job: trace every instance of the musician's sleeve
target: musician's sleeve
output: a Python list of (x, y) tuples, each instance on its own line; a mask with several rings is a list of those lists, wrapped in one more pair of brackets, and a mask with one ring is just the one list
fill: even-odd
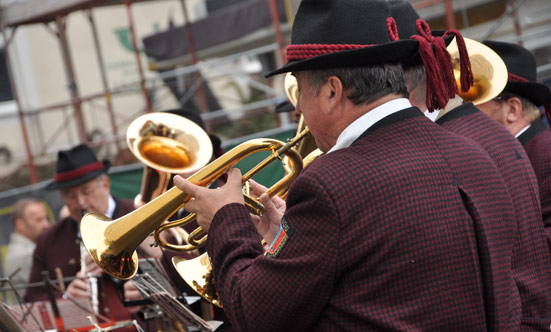
[(338, 242), (340, 228), (336, 210), (331, 197), (319, 182), (302, 174), (295, 182), (287, 200), (287, 207), (280, 230), (268, 252), (264, 256), (258, 234), (247, 210), (241, 204), (231, 204), (224, 207), (217, 213), (210, 228), (207, 249), (214, 267), (216, 286), (219, 293), (227, 316), (236, 330), (243, 331), (301, 331), (311, 329), (328, 301), (337, 274)]

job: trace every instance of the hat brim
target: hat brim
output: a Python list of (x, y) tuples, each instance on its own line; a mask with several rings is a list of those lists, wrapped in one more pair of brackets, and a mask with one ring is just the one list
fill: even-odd
[(64, 189), (76, 186), (86, 182), (95, 178), (99, 176), (103, 173), (107, 173), (108, 169), (110, 168), (111, 164), (109, 160), (103, 160), (103, 169), (90, 172), (80, 177), (66, 181), (61, 182), (57, 182), (53, 179), (45, 188), (45, 190), (50, 191)]
[(503, 91), (506, 91), (514, 93), (522, 97), (527, 99), (533, 103), (538, 107), (544, 105), (551, 100), (551, 92), (550, 88), (545, 85), (541, 83), (523, 82), (507, 82), (507, 83)]
[(388, 63), (401, 63), (405, 59), (414, 55), (418, 52), (418, 42), (414, 40), (400, 40), (379, 45), (369, 46), (359, 49), (336, 52), (322, 55), (307, 59), (295, 61), (290, 61), (282, 67), (274, 71), (265, 74), (266, 78), (279, 74), (290, 72), (309, 70), (314, 70), (334, 68), (373, 65)]

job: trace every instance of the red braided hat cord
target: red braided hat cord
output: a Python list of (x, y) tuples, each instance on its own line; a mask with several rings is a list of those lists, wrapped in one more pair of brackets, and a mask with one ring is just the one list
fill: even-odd
[(517, 82), (523, 82), (527, 83), (530, 82), (526, 79), (520, 76), (510, 73), (508, 73), (508, 81)]
[(287, 46), (286, 51), (286, 57), (287, 61), (298, 60), (303, 60), (326, 54), (349, 50), (352, 50), (367, 47), (373, 45), (349, 44), (296, 44)]

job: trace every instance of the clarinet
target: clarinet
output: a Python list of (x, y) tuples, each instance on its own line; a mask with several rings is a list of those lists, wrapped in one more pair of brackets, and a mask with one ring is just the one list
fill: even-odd
[(98, 289), (97, 278), (90, 273), (86, 274), (85, 267), (85, 258), (87, 254), (87, 250), (82, 241), (80, 243), (81, 264), (81, 268), (80, 272), (87, 275), (88, 279), (88, 284), (92, 298), (92, 308), (95, 315), (99, 315)]
[[(83, 243), (81, 236), (79, 231), (80, 245), (81, 268), (80, 272), (88, 277), (88, 284), (90, 291), (92, 299), (92, 309), (94, 314), (97, 315), (99, 314), (98, 285), (97, 278), (90, 273), (86, 273), (85, 265), (85, 258), (88, 253), (86, 248)], [(82, 216), (86, 215), (87, 211), (82, 209), (81, 214)]]

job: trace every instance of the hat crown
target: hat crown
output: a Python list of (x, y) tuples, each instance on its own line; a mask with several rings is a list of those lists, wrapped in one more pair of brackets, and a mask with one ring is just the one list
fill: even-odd
[(391, 42), (387, 27), (386, 20), (391, 15), (387, 2), (383, 0), (302, 0), (294, 20), (291, 38), (291, 44), (346, 44), (373, 45)]
[(408, 39), (415, 35), (419, 34), (416, 27), (416, 21), (421, 18), (416, 11), (410, 3), (406, 1), (402, 0), (392, 0), (388, 2), (390, 7), (391, 15), (394, 19), (396, 21), (398, 33), (400, 39)]
[(86, 165), (98, 162), (98, 160), (95, 154), (91, 148), (85, 144), (80, 144), (68, 150), (63, 150), (58, 152), (58, 158), (56, 168), (56, 173), (61, 173), (74, 170)]
[(537, 67), (535, 59), (531, 52), (521, 46), (516, 44), (496, 41), (487, 41), (482, 42), (496, 52), (502, 59), (505, 63), (509, 73), (525, 79), (533, 83), (537, 82)]

